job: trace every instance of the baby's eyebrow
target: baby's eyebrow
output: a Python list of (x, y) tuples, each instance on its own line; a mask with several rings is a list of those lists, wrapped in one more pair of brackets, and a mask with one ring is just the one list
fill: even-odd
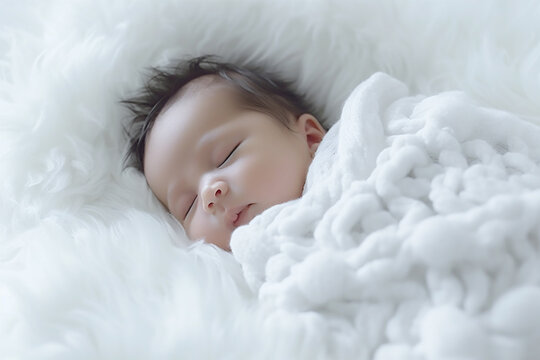
[(222, 128), (223, 128), (225, 124), (223, 124), (212, 129), (206, 133), (202, 136), (198, 143), (197, 148), (202, 149), (210, 145), (217, 140), (217, 139), (221, 134), (223, 132)]
[[(226, 124), (223, 124), (211, 130), (202, 136), (197, 145), (194, 153), (196, 158), (200, 156), (206, 150), (210, 148), (218, 142), (227, 131), (224, 128)], [(216, 154), (211, 153), (212, 160), (216, 161)]]

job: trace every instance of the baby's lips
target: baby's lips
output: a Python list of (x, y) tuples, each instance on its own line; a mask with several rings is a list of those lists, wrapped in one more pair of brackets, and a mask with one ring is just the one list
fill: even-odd
[(250, 214), (249, 216), (248, 212), (250, 208), (253, 203), (246, 205), (239, 213), (237, 218), (234, 223), (235, 226), (239, 226), (247, 224), (251, 219)]
[(234, 226), (237, 220), (238, 220), (239, 214), (236, 214), (233, 219), (232, 222), (232, 223)]
[(239, 217), (239, 213), (247, 206), (240, 206), (238, 207), (233, 208), (229, 209), (226, 209), (225, 213), (225, 217), (228, 223), (232, 224), (230, 225), (235, 225), (235, 223), (238, 219)]

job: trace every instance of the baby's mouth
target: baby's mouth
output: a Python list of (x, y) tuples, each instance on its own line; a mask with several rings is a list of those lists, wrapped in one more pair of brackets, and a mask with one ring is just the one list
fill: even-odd
[(249, 204), (240, 209), (240, 210), (236, 215), (236, 217), (233, 222), (234, 227), (236, 227), (247, 224), (250, 220), (249, 216), (248, 211), (253, 204)]

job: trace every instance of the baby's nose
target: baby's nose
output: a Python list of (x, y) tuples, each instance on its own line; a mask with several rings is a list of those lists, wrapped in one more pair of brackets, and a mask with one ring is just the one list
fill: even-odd
[(223, 181), (216, 181), (209, 184), (203, 189), (202, 196), (203, 204), (204, 208), (207, 212), (212, 213), (215, 211), (216, 206), (227, 193), (228, 192), (228, 188), (227, 184)]

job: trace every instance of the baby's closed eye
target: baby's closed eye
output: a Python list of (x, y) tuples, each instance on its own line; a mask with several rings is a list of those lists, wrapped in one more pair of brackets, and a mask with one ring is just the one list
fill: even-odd
[(193, 199), (193, 200), (187, 209), (187, 210), (184, 215), (183, 218), (185, 220), (196, 202), (197, 198), (197, 197), (196, 195)]
[(218, 166), (218, 168), (224, 167), (222, 166), (226, 164), (226, 163), (231, 157), (238, 148), (240, 146), (241, 142), (239, 142), (229, 153), (225, 158)]

